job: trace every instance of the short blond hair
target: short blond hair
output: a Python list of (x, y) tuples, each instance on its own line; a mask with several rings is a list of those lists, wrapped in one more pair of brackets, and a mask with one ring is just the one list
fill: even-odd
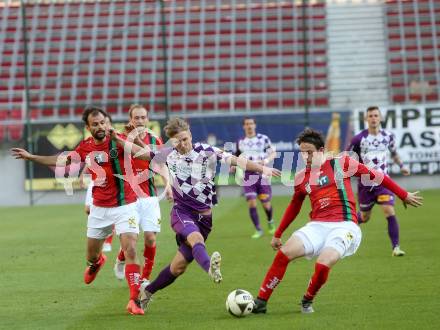
[(177, 134), (183, 131), (189, 131), (190, 127), (186, 120), (183, 119), (178, 117), (175, 117), (168, 120), (166, 125), (164, 128), (165, 133), (168, 138), (172, 138), (173, 137)]
[(132, 114), (133, 110), (138, 109), (144, 109), (146, 112), (148, 116), (148, 110), (143, 105), (137, 104), (132, 104), (129, 109), (128, 112), (130, 120), (132, 118)]

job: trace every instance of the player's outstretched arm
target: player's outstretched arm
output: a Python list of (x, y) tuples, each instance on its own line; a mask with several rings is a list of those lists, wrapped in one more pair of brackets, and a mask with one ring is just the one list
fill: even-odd
[(32, 154), (27, 151), (27, 150), (20, 148), (12, 148), (11, 151), (11, 155), (16, 159), (20, 159), (32, 161), (39, 164), (49, 166), (56, 166), (61, 162), (66, 162), (71, 158), (66, 158), (66, 156), (62, 155), (45, 156)]
[(375, 170), (370, 169), (363, 164), (359, 163), (352, 159), (347, 159), (351, 165), (356, 167), (356, 171), (355, 175), (358, 176), (366, 175), (377, 184), (381, 185), (390, 190), (394, 193), (403, 201), (405, 206), (405, 208), (407, 203), (412, 206), (417, 207), (422, 205), (423, 198), (419, 194), (419, 192), (412, 193), (407, 191), (401, 187), (387, 175)]
[(244, 170), (260, 173), (266, 176), (271, 176), (280, 177), (281, 175), (281, 171), (277, 169), (265, 166), (262, 165), (252, 161), (245, 159), (247, 158), (241, 157), (232, 156), (228, 158), (229, 160), (230, 165), (237, 166), (238, 166)]

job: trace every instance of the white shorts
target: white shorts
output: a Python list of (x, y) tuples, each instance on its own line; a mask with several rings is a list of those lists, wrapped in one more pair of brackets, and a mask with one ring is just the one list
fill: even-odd
[(125, 233), (132, 233), (139, 234), (138, 216), (136, 208), (136, 203), (129, 203), (131, 204), (115, 207), (102, 207), (91, 205), (90, 209), (90, 213), (88, 217), (87, 232), (87, 237), (99, 239), (104, 239), (112, 234), (113, 224), (117, 235)]
[(144, 232), (160, 232), (161, 226), (160, 228), (161, 222), (161, 214), (160, 210), (159, 201), (157, 197), (149, 197), (145, 198), (138, 198), (137, 205), (137, 209), (139, 216), (139, 220), (140, 226)]
[(361, 230), (357, 224), (351, 221), (335, 222), (327, 222), (311, 221), (304, 226), (291, 234), (296, 236), (302, 240), (305, 250), (305, 257), (308, 259), (319, 256), (322, 250), (327, 247), (331, 247), (338, 251), (342, 259), (343, 258), (352, 255), (356, 252), (361, 242), (362, 236)]
[(85, 205), (89, 207), (94, 204), (93, 203), (92, 192), (94, 184), (93, 181), (90, 181), (90, 182), (87, 189), (85, 201)]

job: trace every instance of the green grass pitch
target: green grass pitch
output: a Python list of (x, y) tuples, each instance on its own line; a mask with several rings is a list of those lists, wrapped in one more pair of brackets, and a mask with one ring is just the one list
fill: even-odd
[[(107, 263), (95, 281), (87, 287), (82, 281), (85, 264), (85, 237), (86, 219), (82, 205), (0, 208), (0, 329), (276, 329), (314, 329), (321, 327), (328, 329), (405, 329), (440, 328), (440, 191), (424, 191), (425, 204), (422, 208), (405, 210), (398, 202), (397, 212), (401, 230), (401, 246), (408, 254), (401, 258), (391, 257), (390, 243), (386, 231), (386, 221), (377, 206), (369, 223), (362, 226), (363, 241), (356, 255), (340, 261), (331, 272), (327, 283), (321, 290), (314, 304), (315, 314), (301, 315), (298, 303), (306, 287), (314, 265), (312, 261), (302, 260), (290, 264), (283, 282), (277, 287), (270, 301), (267, 315), (253, 315), (240, 319), (230, 316), (225, 309), (225, 300), (229, 292), (237, 288), (243, 288), (255, 295), (274, 255), (269, 243), (269, 234), (256, 241), (249, 238), (253, 232), (244, 198), (221, 198), (219, 206), (214, 209), (214, 229), (207, 243), (208, 252), (219, 250), (223, 257), (222, 272), (225, 280), (219, 285), (215, 285), (195, 262), (173, 285), (157, 293), (146, 316), (131, 316), (126, 314), (125, 307), (128, 300), (127, 284), (114, 278), (112, 267), (119, 245), (116, 239)], [(170, 261), (176, 250), (174, 236), (169, 225), (169, 203), (162, 202), (162, 231), (158, 238), (158, 252), (153, 277)], [(309, 204), (306, 200), (302, 213), (286, 232), (283, 239), (306, 222)], [(278, 221), (291, 197), (274, 197), (275, 217)], [(265, 221), (260, 208), (260, 218)]]

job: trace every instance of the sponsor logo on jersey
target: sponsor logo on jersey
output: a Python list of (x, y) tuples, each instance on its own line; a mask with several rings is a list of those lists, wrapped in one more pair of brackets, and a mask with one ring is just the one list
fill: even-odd
[(133, 216), (128, 219), (128, 224), (130, 228), (136, 228), (137, 226), (137, 222), (135, 217)]
[(327, 176), (325, 175), (326, 176), (322, 176), (318, 178), (317, 182), (319, 186), (324, 186), (328, 184), (329, 184), (329, 180)]

